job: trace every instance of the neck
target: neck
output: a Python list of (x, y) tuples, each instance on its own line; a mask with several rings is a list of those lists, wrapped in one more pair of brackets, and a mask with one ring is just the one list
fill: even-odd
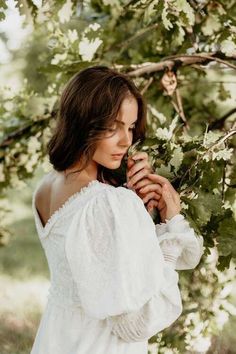
[(76, 163), (72, 166), (63, 171), (65, 177), (74, 176), (75, 179), (79, 178), (81, 180), (96, 180), (97, 178), (97, 165), (94, 161), (91, 163), (85, 168), (81, 171), (78, 171), (81, 169), (81, 165), (80, 163)]

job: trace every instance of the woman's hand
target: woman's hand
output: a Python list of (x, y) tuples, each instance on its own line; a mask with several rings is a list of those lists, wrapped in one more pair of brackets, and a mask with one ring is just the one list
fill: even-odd
[[(175, 190), (169, 181), (164, 177), (151, 173), (152, 171), (148, 158), (148, 154), (144, 152), (138, 152), (133, 155), (128, 157), (127, 166), (127, 186), (132, 189), (134, 189), (136, 193), (143, 201), (149, 213), (150, 213), (155, 206), (159, 211), (160, 216), (163, 223), (166, 219), (170, 219), (181, 211), (180, 199), (179, 195)], [(139, 161), (135, 163), (134, 159)]]
[[(127, 186), (132, 189), (136, 187), (138, 182), (142, 180), (152, 171), (148, 158), (148, 154), (144, 152), (138, 152), (133, 155), (128, 157), (127, 164)], [(146, 185), (147, 183), (145, 185), (145, 182), (142, 186)], [(135, 160), (140, 160), (136, 162), (135, 161)]]
[[(139, 188), (152, 184), (152, 182), (146, 177), (151, 171), (152, 173), (151, 165), (148, 159), (148, 154), (144, 152), (138, 152), (133, 155), (128, 157), (127, 164), (127, 182), (128, 180), (127, 186), (132, 189), (134, 189), (136, 193), (142, 200), (146, 197), (146, 198), (150, 197), (148, 202), (146, 206), (149, 213), (155, 207), (157, 207), (157, 202), (160, 198), (160, 195), (152, 192), (143, 194), (139, 192)], [(137, 162), (133, 161), (135, 160), (140, 160)]]
[(162, 223), (163, 221), (164, 223), (166, 219), (170, 220), (173, 216), (177, 215), (181, 211), (180, 198), (179, 194), (177, 192), (166, 178), (155, 174), (149, 174), (147, 175), (149, 182), (146, 186), (139, 189), (139, 193), (141, 193), (142, 197), (144, 203), (148, 202), (151, 198), (150, 204), (153, 197), (159, 211)]

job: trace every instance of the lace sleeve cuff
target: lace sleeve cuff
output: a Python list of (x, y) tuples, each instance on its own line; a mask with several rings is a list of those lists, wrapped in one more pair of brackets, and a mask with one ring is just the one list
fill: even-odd
[(195, 235), (194, 230), (190, 228), (189, 223), (185, 220), (184, 215), (178, 214), (169, 220), (166, 219), (166, 223), (156, 224), (156, 232), (161, 248), (162, 248), (165, 259), (172, 255), (172, 254), (176, 254), (176, 249), (178, 249), (179, 254), (176, 262), (175, 269), (181, 270), (182, 269), (192, 269), (196, 267), (199, 262), (201, 257), (203, 253), (203, 240), (202, 236)]

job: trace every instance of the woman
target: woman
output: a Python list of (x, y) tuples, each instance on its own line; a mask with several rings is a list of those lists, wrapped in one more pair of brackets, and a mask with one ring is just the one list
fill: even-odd
[[(136, 164), (127, 155), (129, 147), (134, 143), (145, 138), (146, 114), (143, 98), (132, 81), (127, 76), (105, 67), (98, 66), (85, 69), (71, 79), (64, 90), (61, 98), (58, 124), (48, 147), (50, 161), (53, 166), (53, 171), (44, 177), (33, 196), (33, 208), (37, 230), (49, 264), (51, 279), (51, 284), (48, 302), (35, 339), (31, 354), (143, 354), (148, 352), (148, 339), (171, 324), (181, 315), (182, 307), (176, 269), (193, 269), (199, 262), (202, 252), (202, 238), (196, 236), (181, 213), (180, 197), (166, 178), (150, 173), (147, 154), (140, 152), (131, 157), (139, 160)], [(155, 225), (144, 205), (148, 208), (158, 207), (162, 223)], [(126, 176), (129, 180), (127, 188), (123, 187)], [(127, 161), (128, 171), (124, 170)]]

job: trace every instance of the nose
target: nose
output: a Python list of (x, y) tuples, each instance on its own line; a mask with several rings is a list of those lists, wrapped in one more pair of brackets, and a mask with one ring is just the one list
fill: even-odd
[(119, 143), (119, 145), (124, 146), (128, 148), (130, 145), (131, 147), (132, 141), (132, 133), (124, 131), (123, 131), (120, 136)]

